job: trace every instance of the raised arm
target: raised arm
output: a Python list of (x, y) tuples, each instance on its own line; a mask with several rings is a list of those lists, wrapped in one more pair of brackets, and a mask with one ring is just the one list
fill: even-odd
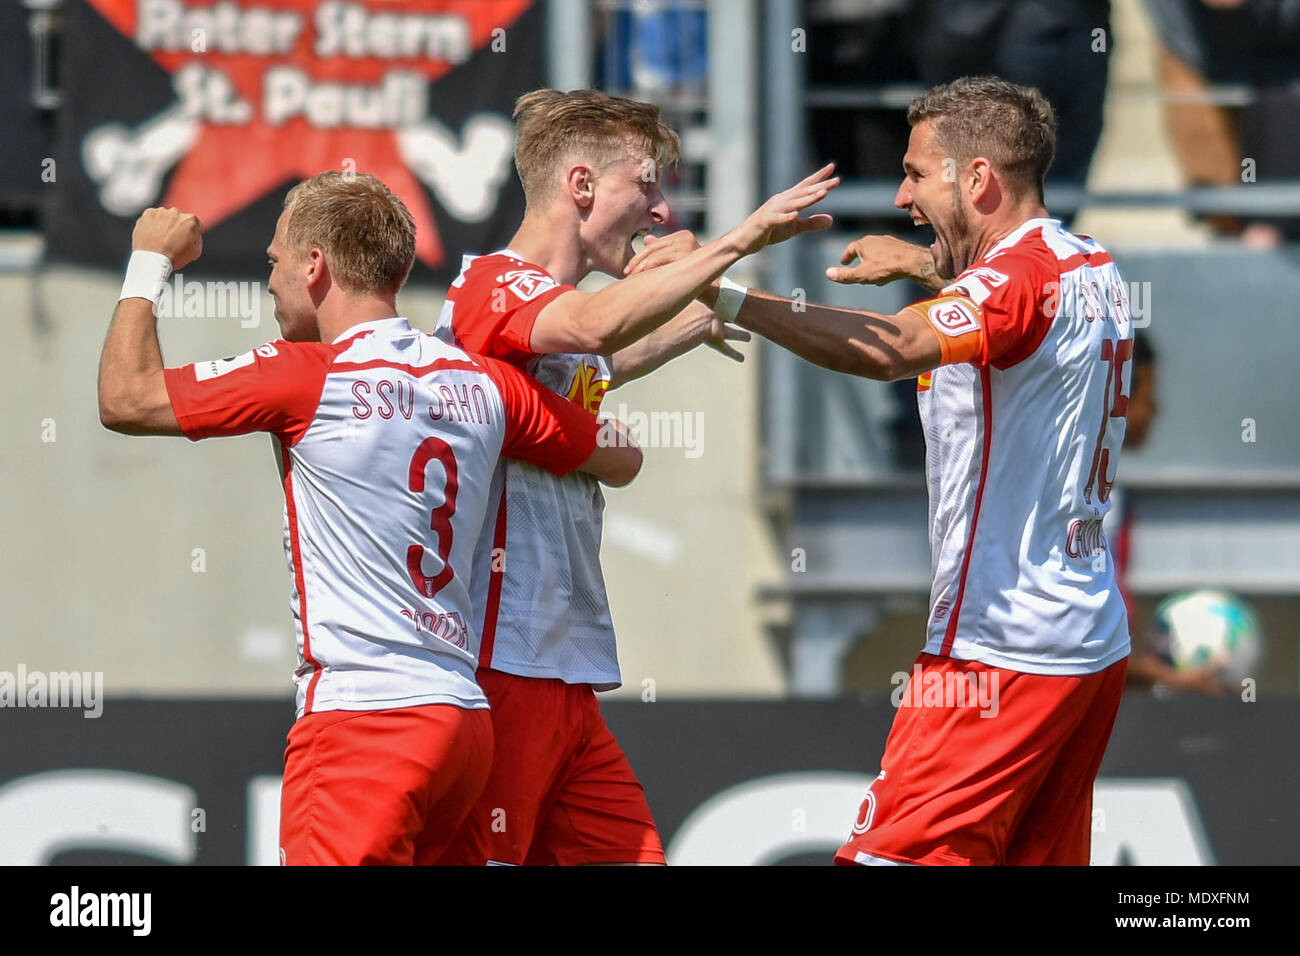
[(146, 210), (137, 222), (132, 238), (133, 252), (121, 298), (115, 310), (100, 358), (98, 385), (99, 416), (104, 427), (126, 434), (183, 435), (168, 396), (154, 310), (157, 294), (173, 268), (180, 268), (197, 258), (203, 248), (199, 219), (172, 208), (154, 208)]
[(834, 166), (830, 164), (789, 189), (771, 197), (736, 228), (671, 263), (624, 278), (593, 294), (573, 290), (556, 297), (538, 315), (531, 331), (531, 349), (538, 354), (585, 352), (612, 355), (671, 320), (695, 298), (705, 295), (712, 283), (740, 258), (804, 232), (826, 229), (832, 222), (828, 215), (801, 216), (801, 212), (822, 199), (840, 180), (831, 176)]
[(895, 315), (801, 303), (757, 290), (749, 290), (736, 316), (736, 323), (795, 353), (809, 362), (831, 370), (886, 381), (911, 377), (943, 364), (944, 355), (938, 335), (924, 316), (909, 308)]

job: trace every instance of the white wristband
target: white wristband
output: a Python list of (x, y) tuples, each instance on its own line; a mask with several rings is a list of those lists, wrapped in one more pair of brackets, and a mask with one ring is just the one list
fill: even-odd
[(720, 288), (713, 311), (728, 321), (732, 321), (736, 318), (749, 289), (723, 276), (720, 279)]
[(126, 273), (119, 300), (138, 297), (149, 300), (152, 304), (155, 315), (165, 287), (172, 274), (173, 269), (171, 261), (166, 255), (155, 252), (138, 250), (133, 251), (128, 262)]

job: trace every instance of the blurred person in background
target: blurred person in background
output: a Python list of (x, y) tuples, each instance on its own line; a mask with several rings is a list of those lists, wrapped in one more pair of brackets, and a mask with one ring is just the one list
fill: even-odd
[[(1179, 164), (1188, 186), (1232, 186), (1250, 182), (1300, 178), (1300, 152), (1295, 149), (1294, 136), (1300, 125), (1300, 0), (1145, 0), (1159, 40), (1159, 72), (1165, 100), (1165, 118)], [(1219, 236), (1238, 236), (1247, 244), (1266, 247), (1300, 239), (1300, 217), (1241, 217), (1213, 214), (1200, 216)], [(1244, 104), (1231, 105), (1213, 100), (1214, 87), (1229, 84), (1248, 85)]]
[[(1111, 510), (1104, 519), (1103, 528), (1107, 541), (1115, 543), (1110, 550), (1115, 564), (1116, 579), (1126, 603), (1133, 650), (1130, 660), (1127, 681), (1131, 687), (1153, 688), (1158, 685), (1174, 690), (1220, 695), (1226, 692), (1226, 685), (1212, 669), (1204, 668), (1186, 671), (1176, 670), (1169, 661), (1167, 648), (1158, 648), (1142, 623), (1129, 585), (1128, 572), (1131, 556), (1131, 534), (1134, 512), (1127, 489), (1118, 481), (1111, 491)], [(1158, 412), (1156, 354), (1146, 335), (1138, 333), (1134, 340), (1131, 389), (1128, 404), (1124, 449), (1137, 449), (1144, 446)]]
[(930, 87), (967, 75), (993, 73), (1013, 83), (1038, 89), (1052, 105), (1060, 122), (1056, 156), (1047, 177), (1047, 184), (1083, 187), (1101, 132), (1111, 44), (1109, 0), (921, 0), (922, 28), (916, 32), (926, 39), (917, 52), (921, 82)]
[[(801, 58), (806, 67), (805, 81), (812, 90), (866, 92), (862, 88), (917, 84), (915, 0), (807, 0), (805, 6), (808, 56)], [(905, 113), (907, 98), (897, 104), (871, 100), (850, 105), (811, 105), (807, 113), (813, 155), (834, 158), (840, 175), (848, 179), (894, 179), (900, 155), (906, 150), (909, 131)], [(837, 226), (856, 232), (905, 233), (911, 226), (903, 217), (889, 213), (837, 215)]]

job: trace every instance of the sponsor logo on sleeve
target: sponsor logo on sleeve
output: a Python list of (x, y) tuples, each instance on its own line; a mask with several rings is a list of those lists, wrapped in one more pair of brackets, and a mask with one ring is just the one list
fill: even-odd
[(978, 305), (982, 305), (995, 289), (1006, 283), (1010, 279), (1007, 275), (986, 266), (979, 266), (968, 270), (950, 285), (943, 289), (942, 293), (959, 293), (967, 295)]
[(955, 337), (981, 328), (973, 308), (960, 300), (948, 300), (931, 305), (928, 312), (929, 321), (939, 331), (949, 336)]
[(219, 377), (243, 367), (253, 364), (254, 360), (254, 352), (250, 351), (239, 355), (221, 359), (197, 362), (194, 366), (196, 381), (202, 382)]
[(558, 286), (558, 282), (546, 274), (536, 270), (513, 270), (505, 273), (502, 280), (510, 291), (523, 301), (529, 301), (548, 290)]

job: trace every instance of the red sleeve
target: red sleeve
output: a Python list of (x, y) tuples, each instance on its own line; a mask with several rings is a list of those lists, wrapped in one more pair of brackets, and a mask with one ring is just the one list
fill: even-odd
[(979, 352), (970, 360), (979, 367), (993, 365), (1001, 369), (1009, 368), (1033, 354), (1043, 340), (1055, 314), (1054, 304), (1059, 298), (1059, 272), (1054, 268), (1055, 258), (1047, 249), (1044, 256), (1031, 250), (1018, 250), (994, 257), (988, 264), (975, 266), (967, 270), (942, 291), (946, 294), (965, 294), (978, 308), (979, 320), (983, 332)]
[(467, 351), (493, 357), (520, 367), (538, 355), (531, 347), (531, 333), (537, 316), (551, 301), (576, 287), (560, 283), (540, 268), (506, 256), (497, 254), (477, 257), (464, 274), (461, 284), (449, 290), (448, 299), (452, 304), (452, 332), (459, 346)]
[(528, 462), (560, 476), (570, 473), (589, 458), (594, 451), (600, 426), (594, 415), (541, 385), (530, 377), (504, 362), (483, 356), (480, 361), (500, 392), (505, 410), (506, 432), (501, 454), (506, 457)]
[(319, 343), (294, 343), (278, 340), (237, 356), (163, 370), (169, 398), (182, 431), (192, 440), (262, 431), (274, 433), (289, 445), (296, 443), (306, 431), (315, 415), (335, 350)]

